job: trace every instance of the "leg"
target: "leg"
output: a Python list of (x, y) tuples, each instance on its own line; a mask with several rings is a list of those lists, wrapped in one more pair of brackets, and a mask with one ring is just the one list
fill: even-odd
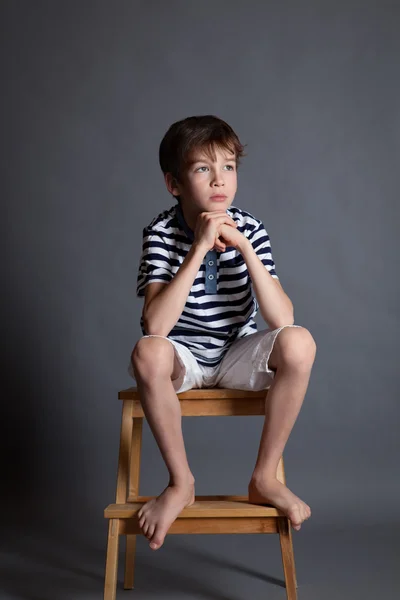
[(188, 464), (182, 432), (180, 404), (172, 383), (179, 373), (180, 365), (175, 356), (173, 345), (166, 339), (155, 337), (140, 339), (132, 353), (132, 364), (143, 410), (150, 428), (154, 436), (170, 474), (169, 484), (158, 498), (151, 499), (142, 507), (138, 514), (139, 522), (144, 534), (150, 541), (150, 548), (155, 549), (160, 548), (168, 530), (183, 508), (194, 503), (194, 486), (195, 480)]
[(249, 501), (256, 503), (270, 503), (284, 511), (291, 520), (295, 529), (299, 530), (302, 522), (311, 515), (310, 507), (303, 502), (284, 485), (276, 479), (277, 467), (287, 441), (296, 420), (305, 396), (316, 351), (316, 345), (309, 331), (304, 328), (285, 328), (278, 334), (268, 363), (275, 371), (274, 379), (268, 391), (266, 402), (266, 415), (257, 460), (249, 486)]

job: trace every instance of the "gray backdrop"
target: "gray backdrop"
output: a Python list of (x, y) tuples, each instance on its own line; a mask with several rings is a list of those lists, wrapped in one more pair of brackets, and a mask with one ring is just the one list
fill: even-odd
[[(399, 512), (399, 397), (398, 393), (399, 283), (399, 91), (400, 11), (397, 1), (225, 2), (2, 1), (3, 87), (3, 273), (2, 348), (4, 415), (2, 421), (3, 495), (6, 520), (2, 557), (3, 598), (100, 598), (103, 582), (107, 523), (103, 518), (103, 507), (114, 501), (121, 407), (117, 391), (135, 384), (126, 371), (131, 350), (141, 334), (139, 324), (142, 303), (135, 294), (143, 227), (156, 215), (173, 204), (158, 164), (158, 144), (171, 123), (190, 115), (214, 114), (229, 122), (247, 147), (234, 204), (262, 219), (270, 235), (277, 272), (295, 308), (295, 323), (309, 328), (317, 343), (317, 354), (306, 398), (284, 452), (288, 486), (311, 506), (312, 516), (293, 537), (301, 598), (396, 597)], [(145, 538), (139, 538), (135, 597), (284, 598), (281, 558), (277, 536), (167, 536), (163, 549), (152, 553)], [(257, 454), (263, 417), (217, 418), (183, 419), (187, 452), (198, 494), (245, 494)], [(158, 495), (169, 479), (153, 435), (145, 422), (141, 494)], [(267, 327), (258, 315), (259, 328)]]

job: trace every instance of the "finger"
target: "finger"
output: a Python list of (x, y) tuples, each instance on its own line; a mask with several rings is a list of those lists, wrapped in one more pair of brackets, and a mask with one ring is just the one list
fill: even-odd
[(223, 215), (221, 215), (221, 220), (225, 223), (229, 224), (233, 226), (237, 226), (237, 222), (226, 214), (226, 213)]
[(210, 218), (221, 220), (226, 223), (237, 227), (238, 225), (236, 221), (227, 215), (227, 213), (223, 211), (211, 211), (213, 212), (206, 213)]
[[(217, 228), (218, 235), (219, 237), (223, 237), (224, 233), (224, 228), (228, 226), (229, 228), (230, 226), (230, 224), (228, 223), (221, 223)], [(228, 232), (227, 235), (229, 236)], [(234, 228), (236, 227), (231, 227)], [(225, 230), (226, 232), (226, 229)]]
[(219, 236), (217, 235), (215, 239), (215, 241), (214, 248), (215, 248), (220, 251), (225, 251), (225, 244), (219, 240)]
[(237, 222), (228, 215), (225, 213), (221, 214), (219, 214), (215, 216), (216, 219), (221, 220), (226, 223), (237, 226)]

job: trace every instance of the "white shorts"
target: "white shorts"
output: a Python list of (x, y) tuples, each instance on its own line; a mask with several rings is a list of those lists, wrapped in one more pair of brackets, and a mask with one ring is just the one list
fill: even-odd
[[(214, 367), (208, 367), (198, 363), (191, 351), (185, 346), (165, 336), (151, 335), (146, 335), (142, 337), (161, 337), (170, 341), (174, 347), (175, 353), (181, 366), (181, 370), (177, 378), (171, 381), (177, 394), (195, 388), (210, 388), (215, 387), (257, 391), (269, 388), (274, 378), (275, 372), (268, 367), (268, 361), (274, 345), (275, 340), (280, 331), (286, 327), (301, 327), (297, 325), (286, 325), (273, 330), (267, 329), (251, 334), (235, 340), (219, 364)], [(132, 364), (129, 362), (128, 372), (135, 380)]]

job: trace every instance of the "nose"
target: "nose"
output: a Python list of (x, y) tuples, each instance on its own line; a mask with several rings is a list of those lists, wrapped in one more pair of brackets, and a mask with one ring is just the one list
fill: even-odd
[(214, 173), (212, 179), (212, 185), (215, 186), (215, 185), (222, 186), (224, 185), (224, 180), (222, 175), (221, 172), (217, 171), (215, 172)]

